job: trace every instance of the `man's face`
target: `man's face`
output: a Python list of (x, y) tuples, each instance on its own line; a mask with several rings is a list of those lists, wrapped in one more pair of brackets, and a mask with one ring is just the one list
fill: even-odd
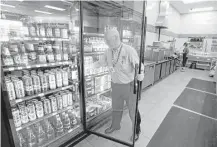
[(116, 47), (116, 41), (118, 40), (115, 40), (115, 36), (106, 36), (105, 39), (105, 41), (109, 48), (112, 49)]

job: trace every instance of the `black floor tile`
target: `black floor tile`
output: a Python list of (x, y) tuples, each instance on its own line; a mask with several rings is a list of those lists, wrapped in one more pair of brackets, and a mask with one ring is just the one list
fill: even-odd
[(172, 107), (168, 113), (164, 120), (152, 138), (147, 146), (148, 147), (217, 147), (217, 121), (198, 115), (175, 107)]
[(188, 89), (186, 88), (181, 94), (175, 102), (174, 104), (185, 108), (191, 110), (217, 119), (217, 96), (210, 94), (202, 92), (199, 92), (195, 90)]
[(202, 80), (200, 79), (192, 78), (191, 80), (186, 87), (197, 89), (202, 91), (206, 91), (207, 92), (216, 94), (216, 86), (215, 82)]

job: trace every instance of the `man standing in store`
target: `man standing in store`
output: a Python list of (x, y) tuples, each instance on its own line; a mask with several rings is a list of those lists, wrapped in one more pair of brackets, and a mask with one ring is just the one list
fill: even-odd
[[(112, 89), (112, 123), (110, 127), (105, 130), (105, 134), (109, 134), (117, 130), (120, 130), (121, 126), (120, 123), (122, 118), (124, 103), (125, 100), (129, 110), (129, 114), (133, 125), (134, 126), (135, 115), (136, 105), (136, 94), (133, 93), (134, 84), (133, 84), (135, 72), (135, 65), (140, 63), (139, 62), (139, 58), (137, 53), (135, 49), (130, 46), (125, 44), (121, 42), (119, 32), (115, 29), (109, 29), (105, 34), (105, 41), (109, 48), (98, 62), (95, 62), (94, 65), (95, 68), (103, 66), (108, 66), (111, 75), (112, 81), (111, 85)], [(138, 140), (141, 129), (140, 131), (141, 116), (138, 110), (137, 117), (136, 132), (135, 136), (135, 140)], [(144, 77), (144, 67), (142, 64), (141, 72), (142, 73), (137, 75), (137, 80), (142, 81)], [(133, 140), (133, 136), (132, 135), (131, 140), (132, 141)]]
[(189, 52), (189, 43), (185, 42), (184, 44), (183, 55), (183, 59), (182, 64), (183, 62), (182, 66), (182, 70), (180, 71), (184, 71), (185, 69), (186, 64), (188, 57), (187, 56)]

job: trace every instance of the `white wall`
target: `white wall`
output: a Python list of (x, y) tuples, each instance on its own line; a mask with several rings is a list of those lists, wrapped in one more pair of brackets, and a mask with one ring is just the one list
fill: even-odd
[(181, 16), (179, 12), (173, 7), (170, 5), (169, 11), (168, 22), (168, 29), (174, 33), (179, 34), (180, 32), (180, 26)]
[[(181, 17), (179, 12), (174, 8), (170, 5), (168, 17), (168, 30), (176, 34), (179, 34), (180, 32), (180, 27), (179, 29), (180, 21)], [(147, 3), (147, 9), (146, 13), (147, 19), (147, 23), (151, 25), (155, 26), (156, 21), (159, 13), (159, 0), (148, 0)], [(155, 33), (147, 32), (146, 43), (146, 45), (152, 45), (153, 43), (153, 41), (157, 41), (158, 37), (158, 33)], [(172, 40), (173, 37), (164, 35), (161, 35), (160, 38), (161, 41), (165, 41)]]
[(212, 11), (214, 12), (207, 12), (195, 13), (185, 14), (181, 16), (180, 30), (180, 34), (217, 34), (217, 11)]

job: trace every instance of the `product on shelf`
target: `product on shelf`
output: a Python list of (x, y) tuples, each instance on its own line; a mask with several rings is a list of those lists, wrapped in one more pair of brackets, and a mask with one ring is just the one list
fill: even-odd
[(72, 110), (73, 109), (69, 109), (68, 112), (69, 120), (70, 118), (71, 127), (73, 127), (77, 124), (77, 120), (75, 115)]
[(20, 111), (20, 116), (22, 124), (28, 123), (29, 121), (28, 113), (28, 109), (25, 104), (26, 103), (20, 103), (19, 105), (18, 103), (19, 113)]
[(54, 33), (55, 35), (53, 36), (57, 37), (61, 37), (61, 35), (60, 28), (57, 27), (57, 25), (54, 29)]
[(35, 100), (34, 102), (36, 110), (37, 117), (40, 118), (44, 116), (44, 112), (43, 103), (41, 101)]
[(36, 120), (37, 116), (36, 118), (36, 112), (34, 103), (32, 101), (28, 101), (27, 103), (28, 113), (29, 120), (32, 121)]
[(68, 38), (68, 30), (66, 28), (62, 28), (64, 29), (61, 29), (61, 37), (64, 38)]
[(38, 75), (35, 74), (37, 73), (32, 73), (31, 78), (32, 76), (33, 82), (33, 86), (35, 95), (36, 94), (41, 93), (41, 86), (40, 79)]
[(63, 108), (66, 108), (68, 105), (68, 95), (65, 93), (61, 91), (60, 94), (62, 98), (63, 102)]
[(57, 101), (56, 97), (52, 96), (49, 96), (49, 101), (50, 99), (51, 103), (52, 112), (56, 112), (57, 110)]
[(19, 147), (28, 147), (27, 142), (23, 136), (21, 132), (17, 132), (17, 134), (19, 142)]
[(33, 127), (34, 133), (37, 139), (37, 145), (40, 146), (44, 144), (45, 143), (46, 143), (47, 138), (44, 130), (43, 129), (41, 124), (39, 123), (37, 123), (33, 125)]
[(70, 130), (71, 126), (69, 117), (67, 113), (63, 112), (61, 115), (62, 122), (63, 124), (64, 132), (68, 132), (66, 131)]
[(19, 109), (15, 107), (13, 108), (12, 109), (12, 114), (15, 126), (16, 127), (20, 127), (22, 123), (21, 121)]
[(42, 125), (45, 131), (47, 138), (48, 142), (49, 141), (55, 138), (55, 133), (54, 129), (48, 120), (47, 119), (42, 121)]
[(43, 101), (44, 111), (45, 115), (50, 114), (52, 111), (51, 104), (50, 100), (45, 98), (44, 96), (43, 98), (41, 98), (42, 103)]
[(90, 98), (88, 98), (86, 102), (87, 102), (86, 113), (87, 111), (87, 119), (91, 117), (95, 116), (108, 109), (111, 108), (111, 98), (106, 97), (102, 95), (100, 96), (94, 96)]
[(54, 124), (53, 124), (55, 127), (56, 132), (56, 136), (61, 136), (64, 132), (63, 125), (60, 117), (59, 114), (57, 114), (54, 119)]
[(26, 134), (25, 138), (27, 138), (28, 147), (33, 147), (37, 146), (37, 140), (36, 136), (33, 132), (33, 130), (29, 127), (27, 127), (26, 130), (27, 131), (23, 134)]
[(56, 97), (57, 101), (57, 106), (58, 110), (64, 109), (63, 108), (63, 100), (61, 96), (62, 95), (59, 95), (58, 93), (54, 95)]
[(18, 98), (21, 98), (25, 96), (24, 88), (22, 80), (21, 80), (16, 77), (11, 77), (11, 79), (13, 82), (16, 94), (17, 99)]
[(44, 92), (48, 91), (49, 87), (48, 84), (48, 80), (46, 74), (42, 73), (40, 74), (39, 74), (41, 86), (42, 92)]
[(33, 25), (33, 23), (29, 28), (29, 32), (30, 36), (31, 36), (35, 37), (36, 35), (36, 29)]
[(53, 35), (52, 28), (48, 25), (46, 32), (46, 36), (49, 37), (53, 37)]
[(13, 82), (8, 78), (6, 76), (5, 81), (6, 89), (8, 94), (9, 100), (13, 100), (16, 99), (15, 90)]

